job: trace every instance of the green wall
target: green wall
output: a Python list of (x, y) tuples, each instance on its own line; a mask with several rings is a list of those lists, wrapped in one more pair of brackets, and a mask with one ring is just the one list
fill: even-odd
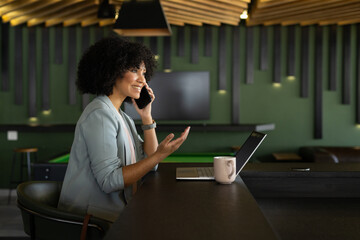
[[(360, 128), (355, 123), (356, 40), (356, 27), (354, 24), (351, 28), (351, 86), (351, 104), (345, 105), (341, 104), (342, 58), (342, 27), (338, 26), (337, 37), (337, 91), (328, 91), (328, 71), (329, 27), (323, 27), (323, 139), (314, 139), (314, 90), (315, 64), (314, 60), (315, 48), (315, 26), (310, 26), (310, 52), (309, 63), (310, 71), (309, 98), (300, 98), (300, 75), (301, 27), (296, 25), (296, 73), (295, 80), (289, 80), (286, 74), (286, 52), (287, 28), (282, 26), (281, 87), (275, 87), (272, 82), (273, 70), (273, 27), (268, 27), (268, 51), (269, 69), (265, 71), (259, 71), (259, 65), (260, 27), (254, 27), (254, 84), (245, 84), (245, 48), (246, 30), (245, 26), (240, 26), (240, 62), (239, 67), (241, 71), (240, 86), (238, 90), (240, 97), (240, 123), (272, 123), (276, 125), (275, 130), (267, 131), (268, 136), (257, 152), (256, 156), (267, 156), (273, 152), (296, 152), (299, 147), (309, 145), (356, 146), (360, 141)], [(227, 80), (227, 91), (224, 95), (217, 91), (218, 66), (218, 27), (212, 27), (212, 57), (204, 57), (204, 28), (199, 28), (199, 63), (191, 65), (190, 27), (185, 26), (185, 57), (177, 57), (177, 27), (173, 27), (171, 63), (173, 71), (209, 71), (211, 78), (211, 117), (208, 121), (174, 122), (191, 125), (195, 123), (218, 124), (231, 124), (231, 119), (232, 28), (226, 26)], [(68, 29), (64, 27), (63, 38), (64, 42), (63, 47), (64, 60), (63, 64), (56, 64), (54, 60), (55, 44), (55, 29), (50, 27), (50, 91), (51, 115), (44, 115), (41, 110), (41, 27), (37, 27), (37, 93), (38, 119), (36, 124), (74, 124), (81, 113), (81, 95), (77, 96), (77, 104), (71, 106), (67, 102), (68, 96), (67, 92), (68, 84), (67, 69)], [(68, 152), (71, 146), (73, 136), (73, 132), (55, 133), (33, 133), (19, 132), (19, 141), (7, 141), (6, 132), (0, 131), (0, 187), (6, 187), (8, 181), (13, 147), (39, 147), (39, 161), (45, 161), (64, 152)], [(28, 113), (27, 89), (28, 73), (27, 67), (28, 29), (23, 26), (24, 68), (23, 74), (24, 94), (24, 105), (14, 105), (14, 28), (10, 27), (9, 63), (10, 71), (10, 91), (0, 91), (0, 124), (29, 124)], [(188, 139), (178, 151), (183, 152), (223, 152), (230, 151), (231, 146), (240, 145), (250, 132), (191, 132)], [(163, 37), (158, 37), (159, 59), (159, 71), (163, 71)], [(81, 44), (82, 30), (78, 25), (77, 30), (77, 58), (81, 58)], [(90, 27), (90, 40), (94, 43), (96, 27)], [(163, 139), (168, 133), (159, 132), (159, 140)], [(103, 32), (107, 35), (112, 31), (106, 27)], [(145, 37), (144, 42), (148, 46), (151, 39)]]

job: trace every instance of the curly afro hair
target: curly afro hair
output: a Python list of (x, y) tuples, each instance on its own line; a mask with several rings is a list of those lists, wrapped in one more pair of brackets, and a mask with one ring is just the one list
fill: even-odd
[(78, 65), (77, 77), (76, 84), (78, 89), (82, 94), (87, 93), (99, 95), (111, 95), (117, 78), (123, 76), (125, 72), (133, 68), (139, 68), (141, 63), (144, 62), (146, 69), (145, 79), (149, 81), (156, 67), (156, 61), (152, 52), (145, 46), (139, 43), (126, 40), (116, 36), (111, 36), (100, 40), (90, 47), (87, 50), (83, 55)]

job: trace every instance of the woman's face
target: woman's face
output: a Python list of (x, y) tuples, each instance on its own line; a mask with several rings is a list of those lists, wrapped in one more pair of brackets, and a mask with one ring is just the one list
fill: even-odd
[(118, 78), (114, 87), (114, 90), (119, 93), (123, 100), (127, 97), (131, 97), (132, 98), (137, 99), (140, 97), (140, 93), (142, 88), (146, 83), (145, 75), (146, 71), (146, 69), (144, 63), (141, 63), (139, 68), (134, 68), (129, 70), (125, 72), (122, 78)]

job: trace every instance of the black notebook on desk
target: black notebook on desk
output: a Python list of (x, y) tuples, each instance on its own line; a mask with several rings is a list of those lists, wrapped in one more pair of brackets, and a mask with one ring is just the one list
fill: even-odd
[[(266, 136), (266, 134), (254, 131), (253, 131), (241, 147), (236, 153), (236, 174), (237, 176), (249, 160), (263, 141)], [(182, 167), (176, 169), (176, 180), (214, 180), (213, 167)]]

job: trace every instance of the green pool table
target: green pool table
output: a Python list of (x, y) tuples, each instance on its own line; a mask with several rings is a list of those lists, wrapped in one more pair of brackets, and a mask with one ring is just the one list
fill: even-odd
[[(216, 156), (234, 156), (234, 153), (224, 152), (219, 152), (217, 153), (179, 153), (173, 154), (168, 157), (164, 160), (161, 162), (168, 162), (166, 163), (173, 162), (194, 163), (212, 163), (213, 161), (213, 157)], [(67, 163), (69, 159), (70, 154), (67, 154), (60, 156), (53, 159), (48, 162), (50, 163)]]
[[(66, 153), (52, 159), (45, 163), (37, 163), (33, 165), (34, 173), (34, 180), (45, 180), (62, 181), (64, 177), (69, 159), (70, 154)], [(163, 162), (170, 163), (213, 163), (213, 156), (234, 156), (234, 153), (224, 152), (218, 152), (216, 153), (179, 153), (173, 154), (165, 159)]]

